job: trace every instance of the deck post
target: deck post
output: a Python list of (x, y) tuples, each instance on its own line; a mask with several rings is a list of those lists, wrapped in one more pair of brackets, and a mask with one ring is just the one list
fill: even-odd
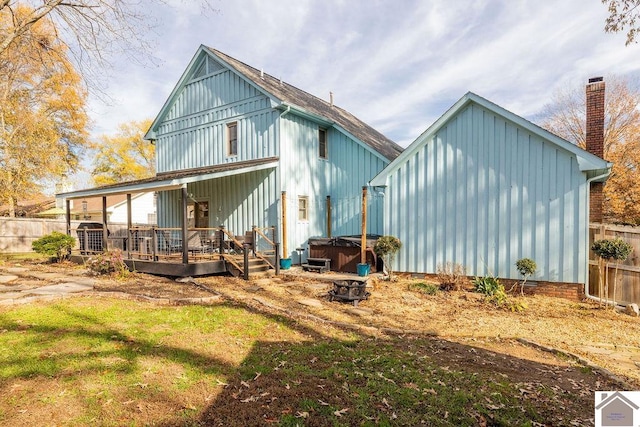
[(158, 261), (157, 250), (157, 241), (158, 243), (157, 235), (157, 231), (156, 227), (152, 226), (151, 229), (152, 237), (151, 235), (152, 253), (152, 258), (153, 262)]
[(71, 236), (71, 207), (70, 209), (71, 200), (67, 199), (66, 200), (66, 223), (67, 235)]
[(243, 279), (245, 280), (249, 280), (249, 254), (250, 244), (244, 242), (243, 247)]
[(288, 250), (287, 245), (287, 214), (286, 195), (286, 191), (282, 191), (281, 197), (282, 207), (282, 235), (283, 239), (282, 244), (283, 253), (282, 254), (283, 258), (289, 258), (287, 251)]
[(275, 255), (274, 254), (275, 270), (275, 274), (279, 276), (280, 270), (280, 244), (278, 240), (278, 235), (277, 231), (276, 226), (272, 226), (273, 233), (272, 238), (273, 238)]
[(107, 251), (108, 249), (108, 244), (107, 239), (108, 239), (107, 216), (107, 197), (103, 195), (102, 200), (102, 216), (103, 230), (102, 228), (103, 240), (102, 251)]
[(363, 185), (362, 190), (362, 217), (361, 240), (361, 264), (366, 264), (366, 241), (367, 219), (367, 187)]
[(133, 244), (133, 236), (131, 231), (132, 225), (132, 201), (131, 194), (128, 193), (126, 196), (127, 208), (127, 240), (124, 241), (129, 243), (126, 244), (127, 252), (127, 258), (131, 260), (131, 251)]
[(224, 254), (225, 248), (225, 240), (224, 225), (220, 225), (219, 228), (220, 241), (219, 244), (219, 253), (221, 256)]
[(327, 219), (326, 217), (327, 225), (327, 238), (331, 238), (332, 231), (331, 224), (331, 207), (332, 209), (331, 202), (331, 196), (329, 195), (327, 196), (326, 197), (326, 201)]
[(255, 257), (256, 254), (256, 241), (257, 243), (256, 237), (257, 239), (256, 227), (254, 224), (251, 231), (252, 233), (251, 245), (252, 243), (252, 252)]
[(185, 183), (182, 188), (182, 227), (181, 231), (182, 239), (182, 260), (183, 264), (188, 264), (188, 251), (187, 228), (187, 224), (188, 196), (187, 187)]

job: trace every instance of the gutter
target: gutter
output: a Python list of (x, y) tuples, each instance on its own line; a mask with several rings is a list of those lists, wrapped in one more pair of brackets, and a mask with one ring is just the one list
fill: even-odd
[[(586, 237), (585, 241), (589, 243), (589, 221), (590, 191), (590, 186), (592, 182), (606, 178), (611, 175), (611, 170), (610, 166), (606, 173), (587, 179), (587, 220)], [(597, 301), (601, 303), (607, 303), (600, 298), (593, 295), (589, 294), (589, 252), (590, 248), (587, 248), (586, 255), (586, 276), (584, 292), (586, 297), (592, 300)], [(612, 304), (612, 302), (607, 302)]]

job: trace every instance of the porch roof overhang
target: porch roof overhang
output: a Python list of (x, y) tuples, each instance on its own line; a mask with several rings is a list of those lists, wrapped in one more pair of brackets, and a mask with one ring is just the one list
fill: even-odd
[(190, 183), (240, 174), (277, 167), (279, 160), (278, 156), (263, 159), (235, 162), (210, 167), (190, 169), (173, 172), (158, 173), (155, 177), (139, 180), (58, 194), (57, 196), (68, 200), (92, 197), (139, 193), (157, 191), (167, 191), (181, 188)]

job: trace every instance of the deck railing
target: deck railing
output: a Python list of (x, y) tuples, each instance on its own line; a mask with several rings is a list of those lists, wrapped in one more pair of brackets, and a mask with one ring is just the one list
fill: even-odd
[[(126, 259), (156, 262), (183, 263), (186, 250), (188, 263), (212, 261), (224, 261), (248, 276), (248, 258), (250, 254), (265, 261), (270, 267), (279, 270), (278, 247), (276, 240), (275, 227), (258, 228), (254, 226), (251, 231), (241, 235), (236, 235), (223, 226), (211, 228), (187, 228), (186, 245), (183, 243), (182, 228), (173, 228), (150, 226), (135, 226), (128, 229), (120, 229), (113, 233), (107, 232), (107, 238), (105, 243), (103, 228), (79, 228), (71, 230), (78, 238), (78, 245), (74, 250), (83, 255), (93, 255), (109, 249), (121, 249)], [(100, 226), (96, 223), (93, 227)]]

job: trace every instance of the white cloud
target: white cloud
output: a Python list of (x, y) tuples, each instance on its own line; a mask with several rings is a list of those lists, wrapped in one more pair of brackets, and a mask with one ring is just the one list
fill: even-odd
[(553, 89), (581, 81), (592, 75), (639, 73), (640, 64), (636, 59), (640, 46), (624, 47), (624, 35), (605, 34), (602, 29), (607, 10), (601, 3), (572, 0), (553, 2), (534, 0), (452, 2), (448, 0), (410, 1), (285, 0), (269, 2), (254, 0), (213, 3), (220, 11), (203, 15), (199, 9), (179, 0), (171, 0), (168, 7), (156, 10), (164, 25), (155, 50), (161, 65), (157, 68), (144, 68), (126, 63), (110, 83), (109, 92), (118, 102), (109, 108), (92, 101), (96, 134), (107, 132), (121, 122), (155, 116), (200, 44), (206, 44), (325, 99), (332, 90), (337, 103), (404, 145), (409, 143), (467, 91), (471, 90), (521, 115), (530, 116), (542, 109)]

